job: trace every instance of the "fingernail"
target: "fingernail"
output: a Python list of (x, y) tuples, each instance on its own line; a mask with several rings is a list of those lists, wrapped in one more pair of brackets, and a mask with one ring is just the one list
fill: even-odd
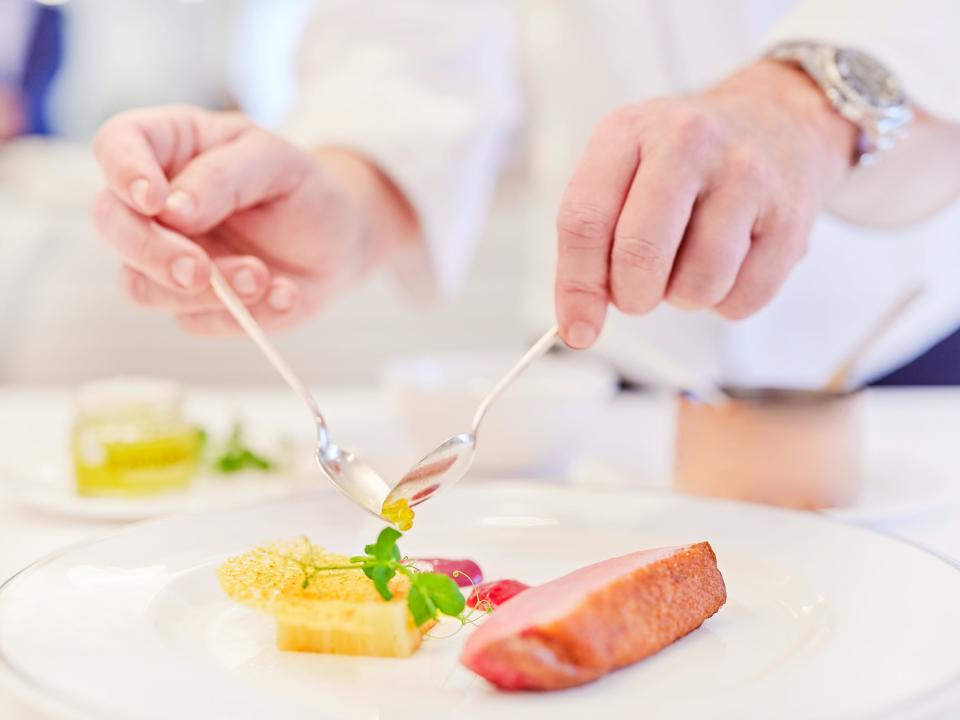
[(176, 190), (168, 196), (166, 203), (166, 209), (180, 216), (187, 216), (191, 214), (195, 208), (195, 201), (189, 194), (181, 190)]
[(145, 213), (148, 212), (148, 204), (149, 182), (143, 177), (132, 182), (129, 189), (131, 198), (138, 209)]
[(232, 284), (237, 293), (244, 295), (254, 295), (258, 289), (258, 285), (256, 277), (253, 271), (247, 268), (243, 268), (234, 274), (232, 280)]
[(293, 304), (293, 295), (291, 290), (286, 287), (276, 287), (270, 293), (268, 299), (268, 303), (271, 308), (276, 311), (281, 312), (289, 310)]
[(191, 257), (184, 256), (176, 259), (171, 263), (170, 270), (172, 277), (177, 284), (184, 288), (190, 288), (194, 285), (197, 269), (197, 263), (195, 259)]
[(589, 324), (582, 322), (575, 322), (569, 328), (567, 334), (567, 340), (570, 346), (576, 348), (585, 348), (591, 345), (595, 340), (597, 336), (596, 330)]

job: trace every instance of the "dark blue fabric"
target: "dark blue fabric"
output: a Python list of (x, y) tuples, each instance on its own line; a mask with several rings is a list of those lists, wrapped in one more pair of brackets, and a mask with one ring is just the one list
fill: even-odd
[(960, 329), (941, 341), (913, 361), (898, 369), (869, 383), (874, 386), (911, 386), (960, 385)]
[(50, 134), (50, 127), (46, 111), (48, 92), (62, 61), (63, 47), (63, 16), (59, 8), (38, 4), (31, 40), (29, 44), (21, 80), (21, 89), (25, 102), (25, 112), (27, 120), (26, 134)]

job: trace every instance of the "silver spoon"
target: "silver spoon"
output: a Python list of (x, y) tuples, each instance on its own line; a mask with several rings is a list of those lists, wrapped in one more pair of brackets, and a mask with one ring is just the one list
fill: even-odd
[(382, 507), (382, 514), (391, 521), (396, 521), (397, 517), (394, 510), (405, 501), (408, 507), (413, 507), (423, 502), (441, 490), (448, 488), (460, 480), (467, 473), (475, 458), (479, 429), (488, 410), (506, 389), (530, 364), (553, 346), (558, 338), (558, 327), (554, 326), (534, 344), (492, 389), (481, 402), (474, 414), (470, 431), (454, 435), (418, 462), (387, 495)]
[(279, 354), (260, 326), (234, 292), (219, 270), (214, 266), (211, 271), (211, 285), (215, 294), (281, 376), (306, 405), (316, 426), (317, 436), (316, 459), (324, 474), (331, 480), (341, 493), (375, 516), (381, 517), (380, 510), (389, 491), (389, 485), (371, 468), (350, 451), (338, 447), (331, 439), (327, 425), (311, 392)]

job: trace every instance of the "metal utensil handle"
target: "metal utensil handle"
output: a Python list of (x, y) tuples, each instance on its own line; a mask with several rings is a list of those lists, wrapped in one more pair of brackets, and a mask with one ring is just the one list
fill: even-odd
[(824, 386), (824, 391), (830, 393), (838, 393), (847, 389), (849, 379), (867, 353), (873, 348), (875, 344), (925, 292), (926, 288), (922, 284), (911, 288), (886, 311), (848, 353), (841, 364), (833, 372)]
[(657, 350), (642, 343), (635, 343), (630, 346), (630, 352), (632, 357), (675, 389), (688, 393), (701, 402), (710, 405), (721, 406), (728, 402), (729, 398), (725, 392), (708, 379), (699, 375), (680, 365), (671, 358)]
[(559, 329), (555, 324), (551, 329), (538, 340), (521, 358), (514, 366), (495, 386), (487, 395), (481, 403), (475, 413), (472, 425), (472, 434), (476, 436), (479, 426), (490, 406), (517, 377), (536, 359), (542, 355), (554, 345), (558, 337)]
[(325, 426), (325, 422), (313, 395), (277, 351), (259, 324), (253, 317), (243, 303), (236, 295), (218, 268), (214, 264), (211, 268), (211, 285), (218, 298), (293, 391), (306, 403), (318, 424)]

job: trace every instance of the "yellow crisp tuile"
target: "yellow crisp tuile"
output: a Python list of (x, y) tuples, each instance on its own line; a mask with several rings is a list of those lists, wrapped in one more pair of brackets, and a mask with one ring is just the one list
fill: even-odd
[(238, 602), (267, 612), (277, 620), (277, 646), (283, 650), (354, 655), (405, 657), (415, 653), (432, 622), (418, 629), (406, 605), (409, 580), (401, 574), (392, 579), (389, 586), (394, 595), (392, 601), (384, 601), (371, 582), (360, 570), (323, 571), (311, 576), (308, 586), (304, 587), (305, 567), (344, 565), (350, 563), (347, 556), (327, 553), (304, 538), (259, 547), (227, 560), (218, 571), (220, 582), (227, 595)]

